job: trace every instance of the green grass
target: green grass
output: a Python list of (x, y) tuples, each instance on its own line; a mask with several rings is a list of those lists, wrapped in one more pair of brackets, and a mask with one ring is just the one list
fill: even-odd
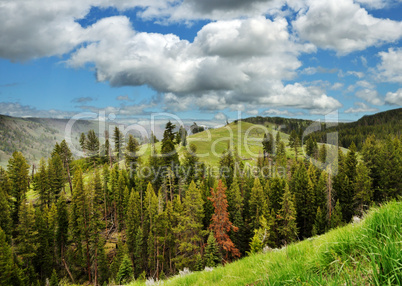
[[(402, 202), (391, 202), (380, 208), (373, 209), (362, 222), (345, 226), (331, 231), (324, 235), (293, 244), (279, 250), (263, 254), (258, 254), (247, 257), (233, 263), (218, 267), (210, 272), (195, 272), (182, 277), (176, 276), (170, 279), (163, 281), (163, 285), (402, 285)], [(145, 284), (141, 282), (131, 282), (130, 286)]]
[[(266, 127), (241, 121), (238, 123), (231, 123), (223, 127), (207, 130), (187, 137), (188, 146), (191, 143), (195, 144), (197, 148), (197, 154), (201, 161), (211, 166), (217, 166), (221, 156), (228, 148), (230, 146), (237, 149), (241, 158), (251, 165), (255, 165), (257, 156), (262, 152), (262, 147), (261, 143), (266, 130), (270, 130), (275, 138), (276, 132), (271, 125)], [(151, 144), (146, 144), (141, 146), (140, 153), (144, 163), (147, 161), (151, 152)], [(281, 132), (281, 138), (286, 144), (288, 141), (289, 135)], [(179, 156), (182, 157), (186, 147), (178, 147)], [(160, 152), (161, 146), (161, 141), (155, 144), (156, 151)]]

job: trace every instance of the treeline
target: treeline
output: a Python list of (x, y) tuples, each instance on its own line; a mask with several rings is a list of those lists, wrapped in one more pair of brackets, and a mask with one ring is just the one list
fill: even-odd
[[(77, 283), (104, 285), (112, 281), (122, 284), (134, 279), (163, 279), (185, 268), (195, 271), (225, 263), (270, 247), (275, 248), (322, 233), (351, 221), (354, 215), (361, 215), (372, 205), (401, 197), (402, 149), (401, 140), (397, 137), (379, 141), (372, 135), (365, 141), (359, 160), (353, 143), (345, 156), (339, 149), (337, 166), (328, 165), (331, 171), (322, 171), (325, 159), (319, 169), (306, 159), (290, 160), (283, 151), (276, 151), (274, 145), (286, 149), (279, 135), (274, 144), (272, 135), (266, 134), (263, 144), (264, 154), (257, 165), (262, 172), (246, 168), (235, 150), (228, 150), (222, 155), (218, 176), (211, 169), (198, 161), (195, 145), (190, 144), (181, 159), (175, 151), (177, 145), (187, 144), (180, 132), (174, 132), (175, 126), (169, 122), (166, 126), (160, 150), (155, 150), (144, 163), (136, 155), (138, 148), (135, 138), (129, 136), (127, 144), (117, 128), (113, 136), (114, 148), (106, 148), (106, 155), (100, 155), (98, 140), (91, 131), (82, 137), (82, 146), (85, 151), (85, 158), (73, 162), (66, 141), (56, 145), (49, 161), (42, 160), (35, 173), (30, 175), (30, 167), (21, 153), (15, 152), (9, 161), (7, 170), (0, 169), (0, 285), (45, 285), (48, 278), (49, 285), (55, 285), (62, 279)], [(36, 200), (26, 197), (30, 188), (39, 196)], [(296, 135), (291, 148), (299, 149)], [(283, 176), (278, 175), (282, 168)]]
[(402, 124), (402, 108), (391, 110), (364, 117), (355, 122), (347, 123), (338, 123), (338, 125), (327, 129), (322, 124), (323, 131), (314, 132), (308, 136), (317, 142), (326, 143), (326, 137), (328, 133), (338, 132), (338, 141), (340, 146), (347, 148), (353, 142), (359, 151), (363, 148), (364, 142), (369, 135), (374, 134), (378, 140), (383, 140), (392, 133), (397, 136), (401, 136)]

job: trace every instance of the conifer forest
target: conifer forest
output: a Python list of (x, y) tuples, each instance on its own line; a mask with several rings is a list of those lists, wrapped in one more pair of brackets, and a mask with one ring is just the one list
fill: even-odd
[[(133, 135), (124, 136), (117, 126), (110, 138), (101, 144), (97, 134), (92, 130), (79, 136), (80, 149), (84, 155), (80, 157), (73, 156), (70, 146), (64, 140), (56, 144), (47, 159), (42, 158), (38, 164), (29, 165), (23, 153), (17, 151), (12, 154), (5, 169), (0, 167), (0, 285), (57, 285), (62, 281), (73, 284), (100, 285), (117, 285), (150, 278), (161, 280), (175, 275), (184, 269), (195, 271), (226, 264), (264, 250), (279, 248), (321, 234), (348, 223), (361, 216), (372, 206), (399, 199), (402, 193), (402, 144), (400, 135), (384, 135), (378, 139), (373, 133), (360, 140), (358, 149), (353, 141), (344, 149), (317, 142), (317, 137), (310, 136), (301, 147), (299, 132), (290, 132), (288, 143), (273, 133), (266, 133), (260, 145), (262, 151), (254, 169), (246, 164), (236, 149), (229, 146), (220, 156), (217, 171), (198, 159), (196, 145), (187, 140), (186, 131), (168, 122), (158, 146), (154, 135), (151, 139), (152, 152), (147, 156), (137, 156), (141, 146)], [(328, 154), (336, 154), (336, 164), (327, 158)], [(186, 147), (182, 153), (175, 152), (177, 147)], [(289, 156), (288, 150), (294, 150), (294, 156)]]

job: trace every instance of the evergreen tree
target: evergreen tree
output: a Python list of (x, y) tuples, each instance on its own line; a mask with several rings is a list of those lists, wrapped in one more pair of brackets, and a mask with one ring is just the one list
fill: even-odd
[(125, 162), (127, 167), (132, 169), (135, 168), (135, 164), (136, 164), (139, 158), (137, 154), (137, 153), (139, 150), (139, 144), (132, 134), (129, 134), (129, 139), (126, 147), (125, 158)]
[(46, 204), (49, 205), (51, 200), (50, 195), (50, 189), (49, 187), (50, 183), (48, 179), (48, 174), (46, 166), (46, 162), (44, 158), (41, 158), (38, 170), (34, 177), (33, 187), (34, 191), (38, 193), (39, 195), (39, 200), (41, 201), (42, 205)]
[(92, 161), (95, 162), (96, 162), (99, 157), (99, 148), (100, 146), (99, 139), (95, 133), (95, 131), (93, 130), (89, 130), (87, 136), (85, 144), (85, 149), (88, 150), (88, 154)]
[(19, 152), (14, 152), (8, 162), (8, 175), (10, 182), (10, 188), (11, 194), (14, 198), (14, 203), (12, 215), (13, 220), (15, 225), (19, 222), (19, 211), (21, 203), (26, 197), (26, 193), (28, 189), (29, 183), (29, 177), (28, 173), (29, 169), (29, 166), (24, 156)]
[(129, 255), (125, 255), (121, 264), (120, 265), (119, 270), (117, 274), (117, 281), (119, 284), (123, 284), (129, 282), (131, 279), (133, 275), (131, 262), (128, 256)]
[(48, 168), (48, 172), (49, 192), (49, 196), (50, 202), (57, 201), (57, 200), (62, 189), (64, 189), (65, 179), (65, 171), (63, 165), (63, 163), (58, 153), (56, 153), (49, 159)]
[(178, 254), (176, 255), (175, 262), (178, 269), (182, 269), (187, 266), (191, 269), (195, 269), (196, 259), (196, 255), (200, 253), (203, 242), (204, 233), (202, 230), (203, 225), (202, 222), (204, 215), (203, 202), (200, 191), (196, 186), (194, 182), (191, 182), (187, 190), (183, 199), (183, 211), (176, 212), (178, 216), (178, 224), (174, 230), (176, 237)]
[(81, 133), (79, 141), (80, 145), (81, 148), (84, 153), (86, 149), (86, 138), (85, 133)]
[(372, 180), (369, 175), (369, 170), (363, 162), (362, 162), (357, 165), (356, 176), (356, 180), (354, 186), (354, 192), (355, 194), (354, 199), (356, 207), (361, 216), (366, 210), (367, 210), (372, 203), (373, 193), (371, 186), (372, 184)]
[(116, 126), (114, 130), (113, 138), (114, 142), (114, 151), (116, 155), (115, 155), (117, 159), (118, 163), (120, 161), (121, 157), (122, 148), (123, 144), (123, 135), (120, 131), (118, 127)]
[(57, 204), (57, 222), (56, 239), (58, 248), (60, 255), (60, 257), (63, 261), (65, 254), (67, 245), (68, 237), (69, 219), (66, 199), (64, 195), (62, 195), (58, 201)]
[(221, 252), (225, 254), (225, 260), (228, 261), (230, 254), (233, 258), (240, 257), (240, 252), (233, 243), (228, 234), (230, 230), (235, 232), (239, 229), (231, 223), (229, 219), (229, 215), (227, 211), (227, 201), (225, 192), (226, 188), (220, 179), (217, 186), (215, 190), (211, 190), (211, 197), (210, 199), (213, 203), (215, 210), (212, 216), (212, 220), (210, 228), (213, 232), (218, 244), (221, 248)]
[(59, 281), (56, 270), (54, 268), (51, 276), (51, 277), (49, 281), (49, 286), (57, 286), (59, 285)]
[(243, 206), (244, 208), (243, 198), (238, 184), (237, 177), (235, 177), (230, 189), (227, 192), (228, 209), (229, 215), (229, 220), (233, 222), (233, 225), (237, 227), (238, 231), (236, 232), (232, 230), (230, 231), (229, 235), (235, 246), (239, 249), (241, 253), (244, 253), (246, 247), (245, 245), (245, 227), (243, 215)]
[(274, 139), (272, 134), (268, 132), (269, 133), (264, 134), (264, 137), (262, 142), (264, 154), (264, 157), (268, 157), (271, 153), (271, 156), (274, 152), (274, 150), (275, 144)]
[(38, 232), (35, 228), (35, 220), (34, 209), (32, 205), (23, 200), (21, 203), (19, 213), (19, 221), (17, 229), (17, 235), (16, 239), (17, 245), (17, 251), (18, 255), (22, 258), (23, 262), (23, 266), (27, 276), (27, 280), (30, 283), (36, 280), (35, 274), (32, 268), (33, 266), (33, 261), (37, 253), (38, 246)]
[(287, 161), (286, 150), (285, 143), (282, 141), (278, 142), (277, 141), (276, 162), (279, 166), (284, 167), (286, 166), (286, 159)]
[(293, 199), (288, 186), (286, 184), (281, 206), (282, 207), (279, 213), (279, 232), (282, 236), (285, 245), (290, 243), (296, 240), (297, 236), (298, 230), (296, 222), (296, 210), (294, 206)]
[(356, 178), (357, 172), (356, 170), (357, 166), (357, 161), (356, 146), (353, 141), (349, 147), (349, 150), (346, 156), (344, 163), (344, 170), (346, 175), (349, 179), (350, 183), (354, 183)]
[(339, 200), (337, 200), (334, 210), (333, 214), (332, 214), (330, 222), (330, 226), (331, 228), (335, 228), (343, 225), (342, 212), (341, 206)]
[(178, 154), (175, 148), (174, 142), (175, 140), (175, 136), (173, 130), (174, 130), (176, 126), (169, 121), (166, 125), (162, 140), (161, 151), (162, 156), (163, 164), (166, 167), (170, 166), (171, 167), (177, 166), (179, 165), (179, 161)]
[(0, 229), (4, 229), (3, 230), (6, 235), (10, 235), (11, 233), (11, 226), (12, 226), (10, 205), (9, 205), (7, 193), (3, 190), (2, 186), (0, 184)]
[(325, 142), (323, 145), (322, 143), (320, 150), (319, 148), (319, 153), (318, 155), (319, 161), (323, 164), (327, 163), (326, 162), (327, 157), (326, 159), (327, 153), (326, 146)]
[(387, 200), (394, 199), (398, 199), (402, 194), (402, 181), (399, 174), (402, 174), (402, 148), (401, 139), (395, 138), (388, 136), (385, 141), (383, 146), (383, 150), (380, 159), (380, 179), (379, 183), (380, 187), (380, 197), (382, 201)]
[(140, 226), (141, 220), (141, 205), (139, 193), (135, 190), (132, 190), (130, 196), (128, 204), (126, 224), (127, 228), (126, 232), (127, 240), (127, 245), (131, 258), (133, 265), (136, 265), (135, 260), (135, 255), (136, 242), (138, 230)]
[(16, 266), (14, 264), (12, 247), (9, 245), (7, 241), (5, 232), (3, 231), (1, 227), (0, 228), (0, 281), (2, 285), (7, 286), (15, 285), (13, 279), (13, 275)]
[(373, 198), (374, 202), (380, 202), (382, 199), (381, 184), (380, 186), (381, 174), (381, 159), (383, 150), (380, 145), (376, 140), (374, 135), (369, 135), (366, 139), (363, 145), (361, 152), (362, 157), (365, 164), (369, 170), (369, 175), (372, 180)]
[(317, 208), (317, 209), (315, 221), (313, 228), (312, 233), (313, 236), (318, 235), (320, 235), (324, 233), (326, 229), (326, 223), (325, 214), (322, 212), (320, 207)]
[(183, 167), (185, 168), (186, 182), (189, 184), (192, 180), (196, 179), (196, 172), (195, 174), (196, 168), (197, 168), (199, 163), (199, 159), (196, 154), (197, 148), (192, 142), (189, 146), (189, 151), (187, 148), (184, 154), (184, 158)]
[(269, 204), (268, 206), (267, 198), (265, 197), (263, 188), (258, 177), (256, 177), (254, 181), (254, 184), (252, 189), (251, 190), (251, 194), (249, 202), (250, 223), (252, 229), (258, 229), (260, 225), (259, 224), (259, 219), (261, 215), (267, 216), (266, 215), (269, 209)]
[(269, 233), (269, 227), (267, 223), (267, 220), (263, 217), (265, 216), (261, 216), (260, 219), (260, 228), (254, 230), (254, 235), (250, 243), (250, 250), (249, 254), (253, 254), (256, 253), (261, 252), (266, 245), (268, 241)]
[(214, 267), (221, 263), (222, 258), (219, 251), (219, 247), (214, 236), (212, 231), (210, 231), (209, 234), (206, 247), (205, 250), (204, 259), (206, 268), (207, 267)]
[(302, 163), (295, 163), (295, 170), (292, 175), (290, 183), (292, 192), (294, 195), (294, 201), (297, 214), (297, 225), (300, 230), (300, 236), (306, 238), (311, 236), (312, 227), (314, 223), (316, 208), (314, 205), (314, 184), (311, 179), (310, 179), (304, 164)]

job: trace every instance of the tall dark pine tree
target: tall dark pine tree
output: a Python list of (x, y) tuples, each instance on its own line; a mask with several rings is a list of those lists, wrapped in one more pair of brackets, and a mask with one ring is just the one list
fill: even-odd
[(284, 192), (281, 205), (282, 205), (281, 209), (279, 213), (279, 232), (283, 239), (285, 245), (296, 240), (297, 236), (298, 230), (296, 223), (296, 219), (297, 215), (296, 210), (294, 206), (292, 194), (290, 192), (287, 184), (285, 187), (285, 192)]
[(275, 145), (274, 138), (272, 134), (271, 133), (268, 133), (264, 134), (264, 137), (262, 142), (264, 154), (264, 157), (267, 157), (273, 154)]
[(137, 154), (137, 153), (139, 149), (139, 144), (132, 134), (129, 134), (129, 137), (128, 142), (126, 146), (126, 151), (124, 155), (125, 156), (125, 160), (126, 166), (132, 169), (135, 169), (135, 164), (138, 160), (139, 158)]
[(26, 197), (26, 193), (28, 189), (29, 183), (29, 166), (24, 156), (19, 152), (14, 152), (8, 162), (8, 175), (10, 182), (10, 188), (11, 194), (14, 198), (14, 203), (12, 215), (13, 220), (15, 225), (19, 222), (19, 211), (21, 203)]
[(89, 156), (93, 162), (96, 162), (99, 157), (99, 151), (100, 146), (99, 139), (95, 133), (95, 131), (93, 130), (89, 130), (87, 136), (86, 142), (85, 143), (87, 151)]
[(165, 130), (163, 136), (161, 150), (163, 165), (166, 167), (178, 166), (179, 164), (179, 157), (174, 144), (175, 136), (173, 131), (175, 127), (176, 126), (169, 121), (166, 125)]
[(3, 190), (2, 186), (0, 184), (0, 229), (4, 229), (3, 230), (6, 235), (10, 235), (11, 233), (11, 228), (12, 224), (11, 217), (11, 213), (10, 206), (8, 201), (8, 197), (7, 193)]
[(123, 135), (117, 126), (116, 126), (114, 130), (113, 138), (114, 142), (114, 150), (117, 161), (120, 161), (121, 157), (123, 143)]
[(191, 182), (187, 190), (183, 199), (183, 210), (179, 213), (177, 213), (178, 217), (178, 224), (174, 230), (178, 244), (177, 249), (178, 253), (175, 259), (176, 265), (178, 269), (182, 269), (187, 266), (191, 269), (195, 269), (197, 255), (201, 253), (202, 249), (204, 232), (202, 229), (203, 225), (202, 222), (204, 215), (203, 202), (200, 191), (196, 186), (194, 182)]

